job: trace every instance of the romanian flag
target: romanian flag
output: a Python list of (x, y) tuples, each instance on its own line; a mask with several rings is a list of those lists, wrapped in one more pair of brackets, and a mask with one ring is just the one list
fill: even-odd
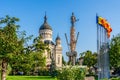
[(106, 21), (107, 20), (99, 16), (97, 16), (97, 24), (101, 25), (103, 27), (107, 30), (107, 35), (109, 39), (110, 35), (110, 32), (112, 32), (112, 27), (111, 29), (110, 24)]
[(105, 20), (104, 18), (100, 17), (97, 16), (97, 23), (102, 26), (104, 26)]

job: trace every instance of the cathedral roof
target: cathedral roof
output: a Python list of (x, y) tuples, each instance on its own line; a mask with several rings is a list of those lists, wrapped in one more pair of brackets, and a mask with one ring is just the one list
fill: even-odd
[(47, 29), (52, 30), (51, 26), (47, 23), (47, 19), (46, 14), (44, 18), (44, 23), (40, 26), (40, 30), (42, 30)]

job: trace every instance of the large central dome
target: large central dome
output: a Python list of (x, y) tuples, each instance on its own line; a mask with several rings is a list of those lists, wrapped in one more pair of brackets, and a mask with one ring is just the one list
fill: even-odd
[(49, 43), (48, 40), (51, 41), (52, 41), (52, 30), (51, 26), (47, 23), (47, 18), (45, 13), (44, 22), (40, 27), (39, 30), (39, 35), (42, 36), (43, 41), (46, 41), (47, 39), (47, 43)]
[(40, 30), (48, 29), (52, 30), (53, 29), (49, 26), (51, 25), (48, 25), (47, 21), (46, 23), (42, 23), (44, 24), (40, 26)]
[(47, 29), (52, 30), (51, 26), (47, 23), (47, 19), (46, 14), (44, 18), (44, 23), (41, 25), (39, 30), (42, 30)]

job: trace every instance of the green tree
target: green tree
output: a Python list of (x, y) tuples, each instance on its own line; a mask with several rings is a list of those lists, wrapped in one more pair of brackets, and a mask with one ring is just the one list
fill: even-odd
[[(40, 37), (36, 37), (38, 38), (35, 38), (32, 45), (28, 46), (25, 48), (24, 49), (22, 53), (24, 54), (19, 55), (14, 57), (12, 63), (11, 61), (12, 70), (12, 74), (14, 74), (14, 75), (18, 73), (19, 72), (24, 72), (24, 75), (30, 75), (31, 70), (33, 72), (38, 72), (38, 70), (44, 67), (45, 67), (46, 62), (46, 58), (44, 54), (42, 54), (46, 51), (44, 50), (48, 50), (49, 51), (48, 45), (43, 43), (44, 42), (40, 41)], [(17, 63), (14, 61), (17, 60)]]
[(110, 66), (116, 70), (114, 71), (120, 70), (120, 34), (117, 35), (111, 39), (110, 46), (109, 55), (110, 53)]
[[(92, 51), (91, 51), (87, 50), (89, 51), (83, 52), (85, 54), (83, 58), (84, 58), (83, 65), (87, 65), (89, 68), (90, 69), (90, 67), (93, 67), (97, 62), (97, 54), (95, 52), (93, 55)], [(89, 70), (89, 74), (90, 73), (92, 72)]]
[(19, 25), (16, 25), (16, 22), (20, 20), (18, 18), (6, 16), (5, 18), (0, 21), (1, 26), (4, 26), (0, 28), (0, 46), (1, 44), (0, 51), (0, 58), (2, 66), (1, 65), (2, 69), (1, 71), (2, 71), (1, 77), (2, 75), (2, 80), (5, 80), (6, 78), (7, 69), (8, 63), (9, 63), (12, 68), (13, 73), (15, 72), (16, 75), (16, 72), (20, 71), (24, 71), (26, 73), (30, 72), (31, 70), (32, 69), (36, 67), (38, 68), (38, 66), (41, 67), (45, 66), (45, 62), (46, 60), (44, 55), (43, 54), (45, 50), (49, 51), (48, 45), (44, 44), (41, 40), (40, 42), (40, 37), (35, 38), (34, 41), (33, 45), (29, 46), (28, 45), (25, 49), (24, 46), (25, 41), (27, 41), (30, 37), (25, 38), (25, 33), (20, 33), (18, 29), (19, 27)]
[[(0, 65), (2, 65), (1, 63), (3, 62), (0, 60)], [(1, 66), (0, 67), (0, 74), (1, 72)]]
[(44, 67), (45, 67), (46, 63), (46, 56), (44, 54), (46, 50), (49, 54), (50, 52), (50, 50), (48, 44), (45, 44), (45, 43), (41, 41), (41, 36), (39, 36), (34, 39), (33, 44), (31, 50), (32, 50), (31, 55), (33, 56), (34, 64), (33, 62), (33, 67), (35, 72), (39, 70)]
[[(0, 80), (1, 78), (1, 66), (0, 67)], [(0, 64), (1, 65), (2, 65), (1, 62), (2, 63), (0, 59)]]
[(14, 56), (14, 55), (18, 55), (21, 51), (22, 50), (20, 46), (22, 44), (20, 43), (24, 41), (23, 40), (18, 38), (17, 31), (19, 26), (17, 25), (16, 24), (17, 20), (18, 21), (20, 20), (18, 18), (6, 16), (5, 18), (0, 21), (1, 26), (5, 26), (1, 28), (0, 29), (0, 46), (1, 44), (0, 51), (0, 58), (2, 61), (2, 70), (1, 77), (2, 75), (2, 80), (6, 80), (7, 67), (9, 62), (11, 61)]
[(66, 65), (66, 60), (65, 62), (63, 55), (62, 58), (62, 64), (65, 65)]
[[(18, 35), (18, 39), (20, 39), (21, 40), (19, 44), (19, 47), (17, 47), (17, 48), (19, 52), (17, 54), (14, 54), (14, 55), (13, 54), (11, 60), (9, 61), (9, 63), (12, 69), (12, 73), (14, 75), (17, 74), (19, 71), (24, 71), (30, 68), (28, 68), (28, 63), (25, 62), (29, 62), (30, 65), (30, 60), (32, 60), (30, 59), (31, 58), (29, 54), (26, 54), (26, 48), (24, 48), (24, 45), (26, 41), (31, 38), (31, 36), (25, 38), (26, 35), (25, 32), (20, 32), (16, 34)], [(17, 61), (17, 62), (16, 61)], [(25, 67), (24, 66), (25, 66)], [(24, 68), (23, 67), (24, 67)], [(24, 69), (24, 70), (23, 69)]]
[[(10, 64), (12, 68), (12, 74), (14, 75), (20, 73), (18, 72), (22, 72), (26, 75), (29, 75), (32, 68), (33, 63), (34, 59), (33, 61), (31, 54), (22, 53), (21, 55), (15, 56), (14, 55), (14, 59), (13, 57), (11, 62), (10, 60)], [(16, 63), (16, 61), (17, 61), (17, 62)]]

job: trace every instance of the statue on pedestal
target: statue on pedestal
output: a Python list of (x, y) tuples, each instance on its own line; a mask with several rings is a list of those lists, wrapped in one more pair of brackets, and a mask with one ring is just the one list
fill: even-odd
[(71, 23), (70, 36), (70, 43), (68, 43), (68, 40), (66, 34), (65, 35), (68, 46), (69, 52), (66, 52), (66, 54), (69, 58), (69, 63), (73, 65), (75, 65), (77, 54), (76, 50), (75, 52), (76, 46), (77, 41), (79, 33), (78, 31), (77, 38), (75, 38), (75, 29), (74, 25), (76, 21), (77, 21), (75, 15), (74, 17), (74, 13), (72, 13), (71, 19)]

